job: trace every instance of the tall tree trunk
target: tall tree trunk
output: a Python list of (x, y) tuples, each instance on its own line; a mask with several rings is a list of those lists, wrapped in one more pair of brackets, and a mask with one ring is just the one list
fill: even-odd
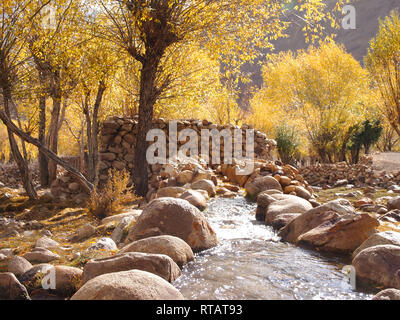
[[(39, 133), (38, 137), (41, 144), (45, 145), (46, 135), (46, 95), (41, 94), (39, 98)], [(42, 188), (49, 187), (49, 180), (48, 161), (45, 155), (39, 150), (39, 165), (40, 177), (40, 181)]]
[[(61, 96), (58, 94), (52, 97), (53, 104), (53, 108), (51, 116), (51, 121), (48, 133), (48, 147), (53, 153), (58, 154), (58, 132), (59, 122), (61, 107)], [(49, 183), (51, 184), (57, 177), (57, 165), (55, 161), (49, 160), (48, 166), (49, 174)]]
[(93, 110), (92, 129), (92, 139), (91, 141), (93, 153), (90, 158), (93, 164), (94, 171), (93, 174), (93, 182), (97, 183), (98, 173), (97, 169), (99, 156), (98, 151), (98, 143), (99, 125), (98, 118), (104, 94), (106, 87), (104, 82), (100, 81), (98, 87), (96, 99)]
[(140, 196), (146, 196), (148, 191), (148, 165), (146, 157), (146, 152), (148, 147), (148, 143), (146, 140), (147, 133), (152, 128), (153, 110), (158, 94), (158, 90), (156, 86), (156, 77), (158, 68), (160, 61), (160, 57), (151, 56), (151, 53), (146, 56), (142, 64), (140, 83), (139, 115), (138, 128), (138, 132), (136, 140), (134, 170), (134, 181), (136, 194)]
[[(13, 134), (12, 130), (7, 126), (8, 135), (11, 152), (16, 163), (19, 169), (24, 188), (26, 192), (30, 199), (37, 199), (38, 197), (33, 185), (31, 176), (29, 168), (26, 162), (22, 156), (19, 150), (17, 143)], [(11, 92), (9, 87), (3, 87), (3, 94), (5, 115), (11, 120), (10, 106), (11, 98)]]
[(94, 181), (94, 168), (92, 158), (93, 153), (92, 134), (92, 125), (89, 108), (87, 104), (84, 109), (84, 112), (86, 120), (86, 128), (87, 142), (87, 146), (88, 158), (86, 164), (86, 168), (88, 180), (92, 182)]

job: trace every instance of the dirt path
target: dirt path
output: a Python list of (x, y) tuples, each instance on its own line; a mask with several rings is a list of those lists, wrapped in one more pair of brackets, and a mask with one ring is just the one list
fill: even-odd
[(373, 167), (375, 170), (391, 172), (392, 171), (400, 171), (400, 153), (379, 153), (381, 154), (376, 154), (372, 156), (373, 158)]

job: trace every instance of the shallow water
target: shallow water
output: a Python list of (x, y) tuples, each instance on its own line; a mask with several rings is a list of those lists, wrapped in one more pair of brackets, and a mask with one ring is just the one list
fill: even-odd
[(196, 255), (196, 259), (185, 267), (182, 275), (174, 284), (182, 293), (186, 299), (195, 300), (235, 300), (260, 300), (292, 299), (301, 300), (322, 299), (333, 300), (358, 300), (371, 299), (373, 294), (352, 289), (345, 276), (341, 271), (345, 263), (339, 258), (332, 258), (323, 256), (318, 253), (281, 242), (273, 229), (255, 221), (255, 216), (250, 213), (256, 210), (256, 205), (248, 202), (242, 196), (235, 199), (214, 199), (209, 205), (205, 215), (219, 237), (220, 242), (218, 246), (212, 249)]

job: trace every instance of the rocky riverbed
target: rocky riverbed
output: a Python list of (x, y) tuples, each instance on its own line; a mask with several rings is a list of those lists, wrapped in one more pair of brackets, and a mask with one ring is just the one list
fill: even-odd
[[(310, 187), (294, 168), (260, 161), (254, 174), (241, 181), (234, 173), (235, 166), (224, 166), (211, 170), (195, 164), (180, 164), (164, 168), (156, 178), (158, 184), (148, 200), (126, 208), (124, 213), (108, 217), (100, 221), (90, 216), (85, 208), (77, 206), (78, 202), (61, 202), (48, 192), (42, 192), (39, 201), (29, 201), (17, 190), (2, 188), (0, 203), (0, 299), (11, 299), (204, 299), (372, 299), (377, 287), (391, 289), (378, 295), (377, 299), (398, 299), (400, 260), (399, 212), (400, 200), (394, 191), (367, 187), (359, 189), (347, 185), (335, 190), (325, 190)], [(347, 281), (347, 276), (341, 272), (345, 265), (358, 279), (356, 290)]]

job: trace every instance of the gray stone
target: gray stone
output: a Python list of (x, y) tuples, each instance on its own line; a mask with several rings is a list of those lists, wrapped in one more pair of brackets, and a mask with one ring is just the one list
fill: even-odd
[(0, 273), (0, 300), (30, 300), (28, 293), (26, 289), (18, 280), (13, 273)]
[(116, 243), (110, 238), (104, 237), (106, 238), (99, 239), (96, 243), (92, 245), (86, 250), (87, 252), (92, 251), (101, 250), (110, 251), (114, 251), (118, 250)]
[(113, 273), (123, 271), (127, 271), (135, 269), (152, 273), (157, 275), (170, 282), (175, 281), (180, 276), (181, 272), (176, 263), (169, 257), (165, 255), (134, 252), (119, 254), (112, 257), (102, 259), (92, 260), (87, 263), (84, 268), (82, 282), (83, 284), (92, 279), (100, 275), (108, 273)]
[(362, 251), (371, 247), (379, 245), (393, 245), (400, 246), (400, 233), (391, 231), (387, 231), (387, 232), (376, 233), (370, 236), (360, 247), (355, 250), (353, 254), (353, 258), (354, 258)]
[(173, 259), (176, 264), (181, 268), (187, 263), (194, 260), (194, 255), (192, 250), (186, 242), (179, 238), (171, 236), (166, 235), (164, 236), (152, 237), (136, 241), (126, 246), (120, 250), (120, 253), (133, 252), (138, 252), (158, 254), (163, 254), (168, 256)]
[(135, 241), (154, 236), (167, 235), (175, 236), (187, 242), (194, 252), (197, 252), (211, 248), (217, 245), (218, 241), (216, 234), (205, 218), (199, 210), (187, 201), (181, 199), (167, 198), (160, 198), (153, 201), (147, 205), (142, 214), (138, 219), (135, 224), (130, 230), (127, 238), (125, 244)]
[(181, 293), (169, 283), (160, 277), (148, 272), (137, 270), (130, 270), (132, 271), (127, 271), (105, 274), (97, 277), (85, 283), (75, 295), (70, 300), (182, 300), (184, 299)]
[(47, 249), (58, 248), (60, 247), (60, 244), (52, 239), (51, 239), (46, 236), (44, 236), (36, 241), (35, 247), (38, 248), (43, 248)]
[(353, 260), (353, 265), (356, 270), (357, 277), (388, 288), (400, 289), (400, 247), (392, 245), (380, 245), (371, 247), (360, 252)]
[(130, 226), (135, 220), (136, 222), (136, 217), (132, 215), (129, 215), (122, 219), (118, 224), (111, 235), (111, 239), (117, 244), (119, 244), (123, 239), (124, 233), (127, 232), (126, 228)]
[(32, 268), (32, 264), (29, 261), (22, 257), (18, 256), (13, 256), (10, 260), (8, 264), (8, 271), (14, 274), (18, 277), (23, 275), (26, 272)]
[(23, 257), (27, 260), (32, 263), (46, 263), (59, 259), (60, 257), (59, 255), (52, 252), (44, 248), (35, 248), (30, 252), (26, 253)]
[(382, 300), (386, 301), (395, 300), (400, 300), (400, 290), (392, 289), (388, 289), (378, 293), (373, 299), (374, 300)]

